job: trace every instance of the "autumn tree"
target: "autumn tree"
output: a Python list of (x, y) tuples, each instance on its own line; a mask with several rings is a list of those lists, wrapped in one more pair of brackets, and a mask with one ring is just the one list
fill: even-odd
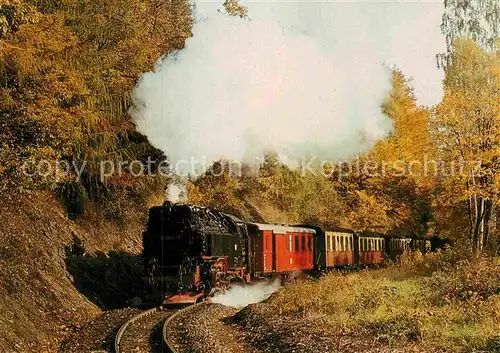
[[(100, 165), (102, 161), (125, 162), (135, 160), (146, 162), (148, 156), (159, 163), (167, 157), (151, 145), (146, 137), (137, 132), (128, 112), (131, 104), (130, 94), (140, 74), (151, 69), (158, 58), (165, 54), (183, 47), (185, 39), (191, 35), (192, 16), (189, 2), (182, 0), (169, 1), (151, 0), (92, 0), (86, 1), (62, 0), (3, 0), (0, 6), (0, 194), (8, 193), (10, 189), (22, 192), (40, 188), (55, 190), (62, 200), (87, 199), (110, 206), (101, 208), (107, 212), (114, 207), (118, 209), (134, 200), (144, 205), (151, 193), (160, 192), (165, 187), (166, 179), (147, 175), (136, 177), (127, 172), (101, 178)], [(63, 160), (85, 166), (79, 180), (74, 173), (59, 173), (57, 178), (26, 177), (21, 171), (26, 162), (35, 162)]]
[(491, 236), (492, 219), (498, 204), (498, 180), (500, 169), (500, 51), (487, 52), (472, 40), (457, 40), (454, 45), (444, 81), (444, 97), (442, 102), (437, 108), (434, 122), (434, 130), (442, 158), (450, 163), (455, 162), (455, 166), (460, 165), (459, 161), (466, 161), (464, 167), (445, 177), (440, 183), (443, 190), (441, 197), (447, 199), (451, 208), (466, 202), (466, 213), (463, 218), (468, 219), (468, 228), (466, 232), (473, 245), (473, 249), (478, 252), (482, 251), (484, 245), (488, 243)]
[(392, 89), (385, 101), (382, 107), (383, 112), (390, 118), (393, 124), (393, 130), (388, 138), (376, 144), (374, 151), (378, 156), (388, 161), (401, 160), (408, 162), (412, 160), (422, 160), (425, 155), (432, 157), (434, 147), (432, 143), (429, 128), (429, 110), (425, 107), (418, 106), (415, 95), (411, 86), (411, 81), (406, 78), (401, 71), (395, 69), (392, 75)]
[(238, 16), (241, 18), (247, 18), (248, 14), (248, 9), (244, 6), (240, 4), (238, 0), (225, 0), (223, 4), (226, 13), (231, 16)]
[[(393, 129), (388, 137), (376, 143), (371, 151), (359, 157), (357, 164), (358, 174), (336, 182), (340, 186), (346, 190), (345, 202), (349, 205), (353, 205), (350, 217), (358, 229), (369, 229), (387, 232), (399, 232), (409, 234), (427, 234), (430, 220), (430, 194), (434, 185), (434, 173), (426, 173), (424, 165), (426, 159), (433, 159), (434, 146), (431, 140), (429, 128), (429, 112), (427, 108), (418, 106), (410, 81), (398, 70), (394, 70), (392, 76), (392, 88), (382, 107), (383, 111), (392, 121)], [(373, 171), (371, 165), (376, 167)]]
[(445, 67), (449, 62), (451, 54), (454, 48), (454, 41), (463, 38), (471, 39), (476, 42), (479, 46), (486, 50), (495, 50), (500, 33), (500, 2), (496, 0), (444, 0), (445, 11), (442, 19), (441, 29), (446, 38), (447, 52), (438, 55), (438, 61), (441, 66)]

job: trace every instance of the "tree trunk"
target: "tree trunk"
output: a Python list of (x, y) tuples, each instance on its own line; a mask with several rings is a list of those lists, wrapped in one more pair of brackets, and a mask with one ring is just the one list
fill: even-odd
[(485, 216), (487, 213), (484, 197), (481, 197), (480, 211), (481, 213), (480, 226), (480, 230), (478, 236), (478, 248), (479, 252), (483, 252), (484, 238), (484, 224)]
[(476, 201), (475, 206), (477, 210), (476, 215), (474, 231), (473, 236), (473, 252), (478, 255), (482, 250), (483, 240), (484, 232), (483, 234), (484, 226), (484, 217), (486, 213), (485, 210), (485, 201), (483, 197), (478, 197), (480, 198), (475, 197)]
[(490, 249), (490, 239), (491, 225), (494, 212), (494, 201), (492, 200), (487, 200), (486, 203), (486, 207), (485, 211), (486, 213), (484, 219), (484, 238), (483, 242), (486, 249)]
[[(473, 228), (472, 209), (472, 198), (470, 194), (469, 193), (468, 202), (468, 209), (469, 227), (469, 240), (472, 241)], [(469, 191), (469, 185), (470, 183), (468, 179), (466, 183), (466, 189), (468, 193)]]
[(495, 211), (493, 214), (494, 219), (493, 222), (495, 230), (495, 236), (496, 234), (494, 245), (495, 246), (497, 255), (500, 255), (500, 231), (499, 233), (500, 225), (500, 207), (496, 207), (496, 203), (495, 202), (493, 208), (494, 206)]
[[(474, 201), (475, 221), (475, 226), (472, 232), (471, 236), (473, 248), (473, 251), (476, 252), (477, 248), (477, 229), (478, 211), (477, 196), (475, 192), (474, 193)], [(473, 170), (471, 174), (472, 178), (472, 184), (475, 189), (475, 185), (476, 187), (474, 171)]]

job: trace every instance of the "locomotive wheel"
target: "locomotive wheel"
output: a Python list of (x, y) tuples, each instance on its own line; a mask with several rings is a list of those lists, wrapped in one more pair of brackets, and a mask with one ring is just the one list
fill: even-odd
[(211, 283), (208, 281), (204, 281), (203, 283), (205, 288), (204, 289), (205, 297), (212, 296), (215, 292), (216, 289), (212, 287)]
[(225, 291), (229, 289), (231, 286), (230, 282), (219, 280), (216, 285), (217, 291), (221, 293), (225, 293)]

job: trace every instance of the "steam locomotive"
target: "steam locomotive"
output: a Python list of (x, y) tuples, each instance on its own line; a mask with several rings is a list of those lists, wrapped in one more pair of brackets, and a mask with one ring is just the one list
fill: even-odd
[(320, 271), (339, 266), (380, 264), (387, 257), (394, 258), (408, 250), (419, 250), (424, 253), (431, 250), (432, 243), (427, 238), (388, 235), (372, 232), (356, 232), (347, 228), (331, 227), (325, 228), (312, 225), (300, 225), (292, 226), (246, 222), (234, 216), (214, 209), (185, 204), (173, 204), (167, 201), (161, 206), (150, 208), (147, 228), (143, 235), (143, 254), (145, 270), (151, 282), (164, 293), (174, 293), (166, 297), (164, 304), (193, 303), (213, 294), (224, 290), (236, 282), (248, 282), (257, 278), (278, 275), (284, 275), (297, 271), (316, 270)]

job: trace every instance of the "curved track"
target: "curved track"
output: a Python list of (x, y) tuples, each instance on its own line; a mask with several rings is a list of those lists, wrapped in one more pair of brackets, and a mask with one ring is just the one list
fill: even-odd
[(159, 308), (154, 308), (142, 312), (130, 319), (121, 326), (116, 335), (114, 345), (115, 353), (130, 353), (132, 352), (143, 353), (164, 352), (164, 341), (162, 337), (162, 324), (164, 320), (172, 316), (178, 310), (163, 310)]
[(168, 317), (164, 322), (162, 331), (163, 335), (163, 341), (165, 346), (169, 349), (171, 353), (179, 353), (182, 351), (181, 348), (176, 345), (171, 339), (168, 332), (168, 328), (175, 318), (181, 315), (186, 315), (190, 311), (198, 306), (206, 304), (206, 302), (201, 302), (187, 307), (177, 311)]

